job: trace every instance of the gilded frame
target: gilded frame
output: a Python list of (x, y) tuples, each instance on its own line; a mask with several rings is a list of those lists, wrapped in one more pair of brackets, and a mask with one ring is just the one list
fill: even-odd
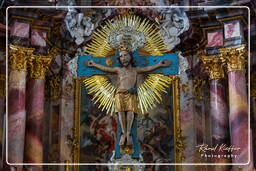
[[(184, 151), (184, 146), (181, 128), (180, 121), (180, 78), (177, 76), (170, 76), (171, 80), (172, 88), (173, 97), (174, 95), (173, 103), (174, 109), (173, 107), (174, 119), (174, 140), (175, 147), (174, 145), (175, 151), (175, 163), (182, 163), (182, 161), (184, 157), (183, 153)], [(76, 79), (75, 92), (75, 105), (74, 126), (74, 143), (75, 145), (73, 146), (72, 153), (73, 163), (79, 163), (80, 159), (80, 104), (81, 92), (80, 88), (82, 81), (85, 78), (83, 77)], [(181, 165), (176, 165), (175, 168), (176, 171), (181, 171)], [(74, 167), (74, 171), (79, 171), (79, 165), (75, 165)]]

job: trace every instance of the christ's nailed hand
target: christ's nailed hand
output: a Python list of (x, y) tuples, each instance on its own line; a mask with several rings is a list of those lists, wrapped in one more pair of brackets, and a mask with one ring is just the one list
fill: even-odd
[(89, 61), (84, 61), (84, 64), (88, 67), (93, 67), (95, 63), (93, 60), (87, 60)]
[(171, 60), (170, 60), (164, 59), (166, 60), (162, 60), (158, 63), (163, 67), (166, 67), (171, 65)]

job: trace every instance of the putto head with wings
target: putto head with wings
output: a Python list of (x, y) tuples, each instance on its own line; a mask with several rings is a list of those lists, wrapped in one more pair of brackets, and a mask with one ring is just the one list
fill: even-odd
[[(170, 77), (164, 75), (159, 73), (155, 74), (150, 74), (141, 85), (138, 85), (138, 74), (147, 74), (147, 73), (171, 66), (172, 61), (165, 57), (161, 56), (165, 51), (165, 45), (159, 31), (155, 25), (146, 19), (142, 20), (140, 17), (134, 16), (119, 16), (115, 20), (107, 21), (105, 25), (95, 31), (91, 44), (88, 44), (86, 48), (88, 53), (95, 57), (99, 56), (104, 57), (112, 54), (114, 49), (118, 49), (118, 57), (119, 65), (113, 66), (108, 66), (95, 62), (92, 58), (84, 62), (87, 68), (94, 68), (104, 72), (116, 74), (117, 78), (117, 86), (112, 85), (106, 76), (98, 75), (94, 75), (86, 78), (83, 82), (88, 89), (88, 93), (94, 95), (92, 100), (96, 103), (99, 103), (99, 107), (106, 111), (109, 114), (118, 113), (119, 117), (119, 121), (122, 129), (119, 144), (121, 146), (132, 146), (133, 142), (131, 134), (131, 131), (135, 113), (140, 114), (146, 113), (158, 103), (162, 101), (161, 93), (167, 92), (167, 88), (171, 82)], [(146, 63), (142, 64), (140, 55), (136, 61), (134, 66), (132, 62), (133, 58), (133, 52), (140, 51), (152, 56), (149, 57), (144, 57), (143, 59)], [(153, 55), (155, 59), (151, 59)]]

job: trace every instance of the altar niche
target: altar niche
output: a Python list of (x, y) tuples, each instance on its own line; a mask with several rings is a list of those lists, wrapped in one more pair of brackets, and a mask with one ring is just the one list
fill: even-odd
[[(131, 154), (134, 158), (139, 157), (137, 154), (141, 154), (144, 163), (182, 163), (183, 148), (183, 144), (181, 139), (181, 135), (179, 110), (179, 78), (176, 76), (170, 76), (172, 81), (169, 89), (168, 90), (168, 94), (163, 94), (163, 102), (147, 113), (143, 115), (139, 114), (136, 114), (134, 124), (132, 129), (137, 129), (135, 146), (137, 146)], [(76, 90), (75, 119), (74, 137), (78, 145), (72, 151), (74, 163), (90, 164), (93, 163), (108, 163), (111, 157), (113, 157), (113, 151), (116, 149), (115, 145), (118, 145), (118, 130), (120, 126), (116, 115), (111, 116), (100, 110), (97, 105), (93, 104), (91, 95), (88, 95), (85, 87), (82, 82), (86, 77), (81, 77), (76, 80)], [(108, 76), (113, 84), (116, 81), (114, 76), (109, 74)], [(122, 152), (116, 152), (115, 156), (117, 159)], [(180, 170), (180, 166), (173, 166), (172, 169)], [(75, 166), (76, 171), (81, 170), (79, 166)], [(83, 166), (83, 170), (90, 167), (88, 166)]]

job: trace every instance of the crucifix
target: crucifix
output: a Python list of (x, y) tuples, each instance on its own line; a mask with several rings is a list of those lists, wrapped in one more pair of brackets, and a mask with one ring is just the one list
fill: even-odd
[[(116, 144), (116, 157), (120, 157), (124, 154), (130, 154), (135, 158), (139, 157), (138, 143), (136, 141), (136, 119), (134, 119), (135, 114), (142, 114), (146, 112), (146, 102), (141, 101), (143, 95), (151, 97), (147, 105), (153, 105), (152, 100), (159, 98), (155, 93), (151, 92), (150, 88), (142, 93), (138, 97), (138, 88), (141, 86), (137, 84), (138, 74), (159, 74), (160, 72), (162, 76), (158, 75), (159, 78), (152, 84), (159, 84), (159, 91), (161, 88), (161, 84), (167, 84), (161, 79), (166, 78), (162, 74), (169, 75), (174, 75), (178, 74), (178, 56), (175, 54), (169, 54), (161, 56), (139, 56), (138, 51), (132, 52), (128, 47), (123, 47), (119, 49), (114, 57), (106, 57), (106, 58), (86, 56), (80, 56), (78, 62), (78, 76), (89, 77), (85, 82), (86, 88), (96, 90), (93, 92), (99, 96), (101, 89), (108, 88), (110, 84), (104, 85), (104, 81), (99, 83), (103, 85), (100, 89), (99, 86), (101, 85), (93, 86), (92, 84), (96, 84), (99, 75), (105, 75), (108, 73), (112, 73), (117, 75), (117, 84), (112, 95), (109, 92), (109, 100), (105, 91), (106, 101), (113, 101), (112, 106), (113, 110), (107, 110), (107, 113), (113, 114), (114, 113), (118, 114), (119, 127), (118, 132), (118, 141)], [(103, 97), (97, 101), (103, 103)], [(105, 103), (105, 106), (110, 106), (109, 103)], [(94, 79), (90, 79), (91, 76), (96, 78)], [(98, 91), (95, 89), (98, 86)], [(143, 108), (143, 102), (144, 104), (144, 111)]]
[[(166, 54), (168, 50), (167, 45), (164, 41), (162, 33), (157, 26), (146, 18), (142, 18), (134, 15), (121, 15), (109, 20), (108, 20), (94, 31), (91, 41), (85, 46), (86, 52), (91, 56), (80, 56), (78, 60), (77, 77), (84, 77), (83, 82), (88, 94), (92, 95), (92, 101), (99, 108), (107, 114), (117, 116), (118, 126), (117, 138), (114, 155), (116, 159), (122, 159), (126, 160), (127, 155), (134, 159), (140, 158), (139, 147), (137, 140), (137, 120), (136, 115), (145, 114), (147, 113), (163, 100), (161, 94), (166, 92), (171, 83), (171, 79), (168, 75), (178, 75), (178, 54)], [(117, 85), (113, 85), (107, 77), (110, 73), (117, 77)], [(138, 76), (142, 74), (146, 76), (143, 83), (138, 82)]]

